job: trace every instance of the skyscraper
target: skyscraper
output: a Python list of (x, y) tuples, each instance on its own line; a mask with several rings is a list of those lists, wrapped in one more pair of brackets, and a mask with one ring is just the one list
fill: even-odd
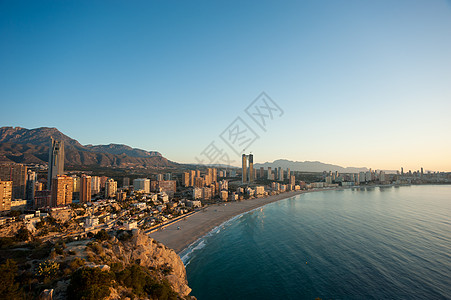
[(12, 190), (13, 182), (11, 181), (0, 181), (0, 212), (7, 211), (11, 210)]
[(27, 205), (29, 208), (33, 207), (34, 203), (35, 191), (36, 180), (37, 178), (36, 173), (30, 170), (28, 170), (27, 179), (26, 191), (27, 195)]
[(139, 191), (140, 190), (145, 191), (143, 192), (147, 194), (150, 193), (151, 189), (151, 183), (150, 179), (146, 178), (138, 178), (133, 180), (133, 187), (135, 191)]
[(91, 201), (91, 185), (92, 179), (91, 181), (91, 176), (88, 176), (84, 174), (81, 176), (80, 183), (80, 203), (90, 203)]
[(217, 174), (218, 176), (217, 170), (216, 168), (212, 168), (212, 182), (217, 182), (217, 176), (218, 178)]
[(247, 157), (244, 153), (242, 156), (242, 183), (246, 183), (247, 181)]
[(185, 172), (183, 173), (182, 174), (182, 186), (186, 187), (190, 186), (190, 174), (189, 172)]
[(123, 187), (129, 187), (130, 185), (130, 178), (128, 177), (124, 177), (123, 180)]
[(47, 190), (51, 190), (52, 179), (57, 177), (59, 175), (64, 175), (64, 160), (65, 156), (64, 151), (64, 142), (55, 140), (51, 137), (49, 148), (48, 174)]
[(254, 174), (253, 163), (253, 155), (251, 154), (250, 153), (248, 157), (249, 159), (249, 169), (248, 182), (250, 183), (254, 182), (255, 172)]
[(110, 198), (115, 196), (117, 191), (117, 182), (110, 178), (105, 183), (105, 198)]
[(12, 199), (26, 199), (26, 193), (27, 171), (27, 167), (21, 164), (4, 164), (0, 166), (0, 180), (5, 181), (12, 181)]
[(73, 178), (68, 176), (62, 175), (58, 175), (54, 178), (52, 178), (52, 182), (51, 184), (52, 188), (51, 192), (52, 206), (53, 207), (68, 205), (72, 203), (73, 185)]
[(194, 170), (190, 170), (190, 179), (189, 186), (194, 186), (194, 181), (196, 177), (196, 171)]
[(100, 177), (96, 176), (92, 176), (91, 179), (91, 189), (93, 194), (96, 194), (100, 192)]

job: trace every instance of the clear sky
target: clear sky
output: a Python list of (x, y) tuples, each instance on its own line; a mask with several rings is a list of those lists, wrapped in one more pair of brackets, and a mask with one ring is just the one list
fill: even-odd
[[(83, 144), (99, 144), (120, 143), (143, 149), (160, 151), (165, 157), (178, 162), (194, 162), (212, 141), (238, 162), (239, 158), (218, 136), (239, 116), (260, 136), (245, 151), (254, 153), (256, 163), (282, 158), (302, 161), (315, 160), (347, 166), (364, 166), (376, 169), (416, 169), (451, 171), (451, 2), (422, 0), (376, 1), (58, 1), (33, 1), (1, 0), (0, 8), (0, 126), (55, 127)], [(284, 112), (267, 124), (266, 133), (244, 112), (245, 108), (264, 90)]]

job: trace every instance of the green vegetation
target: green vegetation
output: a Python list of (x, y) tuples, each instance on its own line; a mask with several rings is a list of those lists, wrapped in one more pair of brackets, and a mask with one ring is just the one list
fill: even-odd
[(95, 233), (94, 237), (95, 239), (101, 241), (108, 240), (110, 237), (108, 233), (107, 233), (105, 229), (100, 230), (96, 235)]
[(4, 264), (0, 265), (0, 299), (22, 299), (21, 294), (19, 288), (19, 284), (15, 280), (17, 272), (17, 266), (15, 261), (7, 259)]
[(150, 270), (139, 265), (135, 264), (131, 266), (118, 273), (117, 274), (117, 280), (121, 283), (127, 287), (131, 288), (134, 294), (140, 297), (150, 296), (150, 297), (162, 300), (173, 299), (177, 299), (177, 295), (172, 289), (170, 285), (166, 280), (158, 281), (155, 276), (152, 276)]
[(49, 279), (57, 275), (60, 265), (54, 261), (53, 261), (47, 260), (49, 261), (42, 262), (37, 266), (36, 271), (36, 276), (40, 277), (44, 279)]
[(115, 276), (113, 272), (102, 271), (97, 268), (89, 268), (85, 267), (77, 270), (71, 277), (71, 281), (67, 291), (68, 299), (77, 299), (94, 300), (103, 299), (108, 296), (109, 296), (110, 292), (109, 288), (112, 287)]
[[(78, 251), (69, 244), (73, 239), (60, 239), (54, 243), (48, 242), (43, 243), (36, 238), (30, 239), (28, 230), (24, 227), (16, 237), (0, 239), (0, 262), (4, 262), (0, 266), (0, 299), (37, 299), (44, 289), (55, 289), (59, 281), (70, 280), (67, 293), (69, 299), (103, 299), (108, 296), (113, 288), (123, 297), (128, 297), (132, 299), (178, 299), (179, 295), (175, 292), (165, 277), (173, 272), (172, 266), (164, 264), (156, 268), (140, 266), (138, 260), (130, 265), (121, 260), (122, 256), (117, 257), (112, 253), (114, 244), (107, 231), (100, 231), (95, 235), (95, 239), (86, 244), (86, 260), (76, 256)], [(129, 231), (119, 231), (115, 233), (119, 240), (127, 241), (134, 235)], [(91, 263), (110, 266), (109, 271), (104, 271), (99, 268), (86, 265)], [(25, 244), (22, 240), (26, 240)]]
[(19, 229), (15, 237), (16, 241), (17, 241), (21, 242), (29, 240), (31, 236), (31, 234), (28, 229), (25, 228), (25, 227), (21, 227), (23, 228)]
[(113, 266), (116, 271), (103, 271), (97, 268), (93, 268), (83, 267), (74, 272), (71, 278), (71, 282), (68, 288), (68, 299), (102, 299), (109, 296), (110, 292), (110, 287), (114, 287), (119, 284), (131, 289), (131, 293), (127, 296), (137, 296), (141, 298), (148, 298), (164, 300), (168, 300), (177, 299), (177, 295), (172, 289), (167, 280), (160, 280), (148, 269), (139, 265), (134, 264), (124, 269), (121, 264)]

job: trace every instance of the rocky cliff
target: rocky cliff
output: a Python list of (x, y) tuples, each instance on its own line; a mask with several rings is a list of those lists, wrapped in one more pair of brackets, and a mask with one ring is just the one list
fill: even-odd
[[(93, 241), (82, 241), (67, 243), (66, 248), (62, 255), (58, 255), (53, 259), (61, 265), (70, 265), (71, 258), (63, 254), (69, 252), (73, 254), (72, 260), (83, 261), (80, 268), (98, 268), (105, 272), (112, 272), (116, 274), (115, 284), (108, 288), (111, 290), (107, 299), (122, 299), (126, 297), (134, 299), (144, 299), (150, 296), (137, 293), (134, 285), (128, 286), (126, 280), (121, 279), (125, 271), (135, 268), (139, 266), (156, 282), (168, 282), (172, 289), (178, 299), (192, 299), (189, 295), (191, 291), (187, 282), (185, 268), (179, 256), (172, 250), (150, 238), (138, 230), (131, 231), (111, 232), (107, 237), (102, 240), (97, 239)], [(70, 289), (70, 282), (66, 282), (66, 286), (60, 282), (56, 287), (53, 295), (55, 299), (63, 299), (67, 298), (67, 285)], [(132, 276), (134, 281), (139, 281), (136, 274)]]
[(112, 246), (111, 250), (104, 253), (122, 262), (125, 266), (137, 263), (141, 266), (155, 270), (162, 270), (163, 274), (159, 275), (168, 280), (175, 292), (183, 296), (187, 296), (191, 292), (191, 288), (189, 288), (186, 277), (186, 271), (182, 261), (175, 251), (150, 238), (146, 235), (135, 231), (129, 241), (121, 242), (114, 238), (109, 242)]

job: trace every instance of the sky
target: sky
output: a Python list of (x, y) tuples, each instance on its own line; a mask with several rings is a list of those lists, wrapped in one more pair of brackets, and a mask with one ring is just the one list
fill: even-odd
[[(399, 169), (451, 171), (451, 1), (400, 0), (396, 1), (260, 1), (35, 1), (1, 0), (0, 8), (0, 126), (18, 126), (27, 128), (54, 127), (83, 144), (124, 144), (151, 151), (158, 151), (171, 160), (183, 163), (210, 162), (225, 157), (235, 165), (239, 165), (241, 152), (253, 153), (255, 163), (283, 159), (299, 161), (318, 161), (346, 166), (393, 170)], [(260, 108), (260, 115), (251, 115), (255, 108)], [(260, 96), (263, 91), (266, 107)], [(245, 113), (249, 105), (251, 114)]]

